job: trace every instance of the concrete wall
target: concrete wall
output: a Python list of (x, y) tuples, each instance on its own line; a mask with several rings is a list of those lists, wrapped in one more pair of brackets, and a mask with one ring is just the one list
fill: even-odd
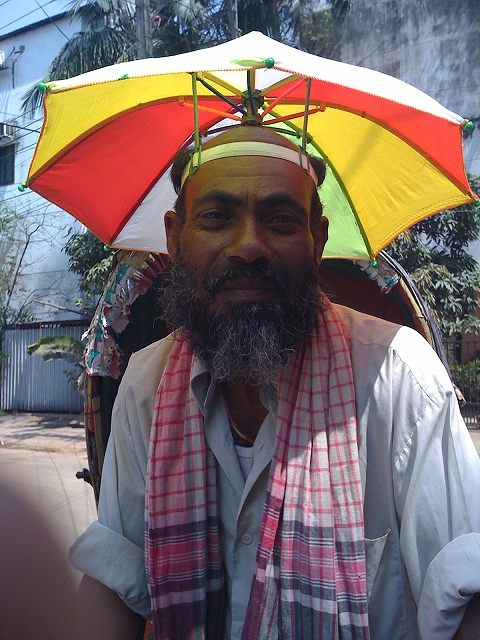
[(43, 78), (51, 62), (68, 39), (75, 33), (81, 30), (80, 18), (57, 14), (65, 9), (65, 1), (50, 3), (46, 8), (52, 17), (48, 19), (32, 0), (17, 0), (0, 5), (0, 50), (6, 53), (5, 67), (0, 70), (0, 122), (15, 121), (17, 128), (13, 140), (0, 139), (0, 145), (15, 143), (15, 169), (14, 184), (0, 187), (0, 207), (9, 207), (24, 216), (23, 227), (26, 232), (36, 229), (23, 263), (25, 267), (20, 278), (20, 287), (15, 301), (17, 306), (29, 301), (28, 307), (35, 315), (35, 319), (45, 321), (56, 319), (77, 319), (79, 315), (60, 311), (52, 307), (36, 304), (31, 301), (36, 298), (69, 308), (74, 308), (74, 298), (79, 295), (76, 276), (68, 272), (68, 258), (61, 250), (65, 242), (67, 230), (70, 226), (80, 227), (72, 217), (33, 192), (20, 193), (17, 187), (26, 177), (43, 119), (42, 112), (25, 116), (21, 116), (21, 104), (24, 93)]
[(453, 111), (474, 122), (475, 130), (465, 141), (464, 147), (467, 170), (475, 175), (480, 173), (480, 0), (351, 0), (351, 7), (344, 25), (341, 52), (342, 61), (375, 69), (397, 77), (419, 88)]

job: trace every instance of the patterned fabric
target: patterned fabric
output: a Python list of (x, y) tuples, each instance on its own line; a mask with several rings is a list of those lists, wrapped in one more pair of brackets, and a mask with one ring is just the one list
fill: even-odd
[[(257, 566), (241, 640), (314, 638), (352, 640), (368, 638), (366, 579), (361, 483), (359, 473), (353, 378), (345, 331), (335, 310), (330, 306), (321, 322), (320, 334), (302, 347), (280, 377), (276, 443), (264, 509), (257, 555)], [(204, 439), (202, 415), (189, 387), (193, 356), (184, 343), (176, 341), (157, 394), (147, 481), (147, 524), (146, 559), (151, 591), (152, 611), (156, 640), (218, 639), (224, 636), (224, 591), (214, 457)]]

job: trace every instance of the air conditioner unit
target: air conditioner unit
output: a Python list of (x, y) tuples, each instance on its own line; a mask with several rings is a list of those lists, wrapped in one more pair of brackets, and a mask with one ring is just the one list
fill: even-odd
[(15, 137), (16, 129), (15, 123), (12, 121), (8, 121), (6, 122), (0, 122), (0, 139), (3, 138), (13, 139)]

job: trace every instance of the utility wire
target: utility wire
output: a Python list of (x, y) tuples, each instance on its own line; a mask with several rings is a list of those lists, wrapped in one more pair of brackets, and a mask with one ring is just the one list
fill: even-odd
[[(37, 11), (37, 9), (33, 9), (33, 10), (26, 13), (11, 21), (11, 22), (4, 25), (0, 25), (0, 30), (3, 30), (20, 21)], [(39, 8), (43, 11), (48, 18), (55, 24), (50, 16), (46, 12), (43, 8), (56, 2), (56, 0), (50, 0), (45, 5), (41, 5), (35, 0), (34, 0)], [(67, 40), (69, 39), (62, 31), (62, 33)], [(4, 4), (5, 4), (10, 0), (5, 0)], [(55, 26), (61, 31), (57, 24)]]
[(50, 21), (66, 39), (68, 42), (70, 39), (56, 23), (52, 18), (52, 17), (48, 15), (44, 8), (44, 7), (39, 4), (38, 0), (34, 0), (34, 1), (47, 17)]

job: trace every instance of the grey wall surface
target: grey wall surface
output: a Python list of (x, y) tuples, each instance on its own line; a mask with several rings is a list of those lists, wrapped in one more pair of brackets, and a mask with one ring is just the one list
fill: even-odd
[(44, 361), (41, 356), (30, 356), (27, 351), (27, 346), (46, 336), (67, 335), (80, 339), (87, 326), (86, 324), (72, 323), (48, 323), (7, 330), (3, 344), (3, 351), (9, 354), (2, 366), (0, 404), (1, 409), (7, 411), (80, 413), (83, 407), (83, 398), (72, 383), (68, 381), (65, 371), (75, 371), (77, 377), (80, 373), (80, 368), (71, 363), (61, 360)]
[(15, 143), (15, 172), (13, 184), (0, 186), (0, 206), (12, 208), (22, 219), (18, 226), (25, 232), (33, 233), (23, 259), (18, 285), (13, 292), (12, 303), (15, 308), (28, 303), (28, 308), (38, 321), (64, 320), (78, 318), (77, 314), (36, 303), (35, 298), (70, 309), (74, 308), (74, 299), (80, 295), (78, 288), (78, 277), (68, 271), (68, 256), (61, 250), (66, 241), (66, 230), (72, 225), (77, 231), (81, 228), (74, 218), (32, 191), (19, 192), (16, 186), (26, 179), (43, 119), (42, 111), (22, 116), (21, 106), (25, 92), (44, 78), (52, 61), (69, 38), (82, 29), (81, 15), (56, 15), (66, 8), (66, 0), (42, 1), (43, 11), (34, 0), (0, 1), (0, 50), (6, 53), (5, 67), (0, 69), (0, 122), (15, 122), (16, 126), (14, 139), (0, 138), (0, 146)]
[(352, 0), (344, 26), (341, 47), (341, 60), (381, 71), (408, 82), (430, 95), (450, 110), (474, 122), (476, 130), (463, 141), (467, 170), (473, 174), (480, 175), (480, 0)]

